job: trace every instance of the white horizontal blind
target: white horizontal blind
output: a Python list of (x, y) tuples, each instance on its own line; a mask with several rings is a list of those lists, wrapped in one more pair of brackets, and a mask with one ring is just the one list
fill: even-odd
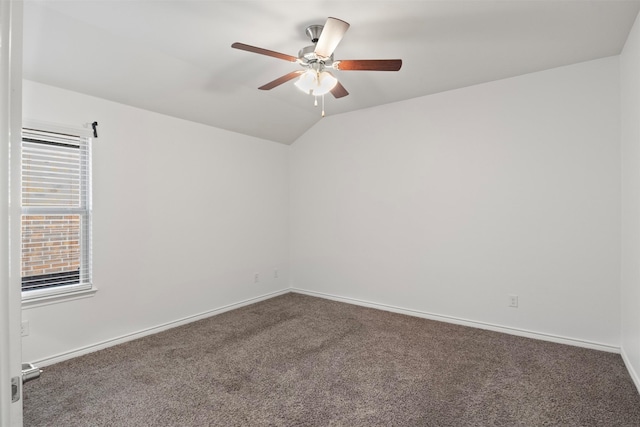
[(22, 283), (23, 299), (91, 288), (91, 179), (90, 169), (91, 161), (90, 138), (23, 128), (22, 145)]

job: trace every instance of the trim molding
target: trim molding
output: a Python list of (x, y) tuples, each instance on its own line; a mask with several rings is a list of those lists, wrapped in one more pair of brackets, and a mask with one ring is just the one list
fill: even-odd
[(110, 339), (90, 345), (35, 361), (31, 362), (40, 367), (44, 367), (49, 365), (80, 356), (140, 338), (169, 329), (213, 316), (238, 308), (282, 295), (291, 292), (289, 288), (277, 291), (223, 306), (194, 315), (186, 317), (135, 332)]
[(93, 133), (89, 122), (85, 123), (81, 126), (71, 126), (55, 123), (31, 119), (23, 117), (22, 123), (22, 128), (27, 128), (48, 131), (55, 133), (59, 133), (75, 135), (89, 138), (93, 138)]
[(640, 393), (640, 378), (634, 368), (623, 347), (622, 346), (621, 351), (621, 355), (624, 363), (639, 393)]
[(26, 310), (47, 305), (80, 299), (92, 297), (95, 295), (98, 290), (95, 286), (90, 287), (92, 288), (68, 292), (50, 293), (49, 294), (45, 293), (43, 295), (31, 298), (22, 298), (22, 309)]
[[(488, 323), (469, 320), (452, 316), (431, 313), (413, 309), (408, 309), (386, 304), (377, 303), (354, 298), (344, 297), (292, 287), (291, 292), (333, 300), (346, 303), (412, 316), (482, 329), (535, 339), (603, 351), (607, 352), (620, 354), (621, 350), (620, 347), (589, 341), (570, 338), (560, 336), (504, 326)], [(638, 387), (637, 375), (634, 379)]]
[(640, 378), (630, 363), (623, 348), (610, 345), (537, 332), (476, 321), (450, 316), (403, 308), (396, 306), (329, 294), (291, 287), (220, 307), (197, 314), (121, 336), (31, 362), (38, 366), (43, 367), (130, 341), (203, 319), (251, 304), (269, 299), (292, 292), (336, 301), (361, 306), (427, 319), (455, 324), (535, 339), (620, 354), (636, 386), (640, 392)]

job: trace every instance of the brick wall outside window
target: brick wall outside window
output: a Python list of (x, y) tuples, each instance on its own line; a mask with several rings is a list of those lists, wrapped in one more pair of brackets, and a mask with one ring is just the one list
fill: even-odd
[(22, 277), (27, 277), (77, 271), (80, 266), (80, 239), (81, 227), (79, 215), (22, 215)]

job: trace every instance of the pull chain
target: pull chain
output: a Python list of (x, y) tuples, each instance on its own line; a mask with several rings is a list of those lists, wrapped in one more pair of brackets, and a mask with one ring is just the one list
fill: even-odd
[[(322, 109), (321, 116), (324, 117), (325, 117), (324, 99), (324, 95), (325, 94), (321, 95), (322, 99)], [(318, 105), (318, 96), (314, 96), (314, 107), (317, 107)]]

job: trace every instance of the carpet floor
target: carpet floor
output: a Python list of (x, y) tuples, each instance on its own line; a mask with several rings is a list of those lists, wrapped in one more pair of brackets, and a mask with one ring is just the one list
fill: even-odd
[(619, 355), (525, 338), (366, 308), (293, 293), (288, 294), (46, 367), (40, 379), (24, 385), (24, 426), (39, 426), (435, 426), (640, 426), (640, 397)]

